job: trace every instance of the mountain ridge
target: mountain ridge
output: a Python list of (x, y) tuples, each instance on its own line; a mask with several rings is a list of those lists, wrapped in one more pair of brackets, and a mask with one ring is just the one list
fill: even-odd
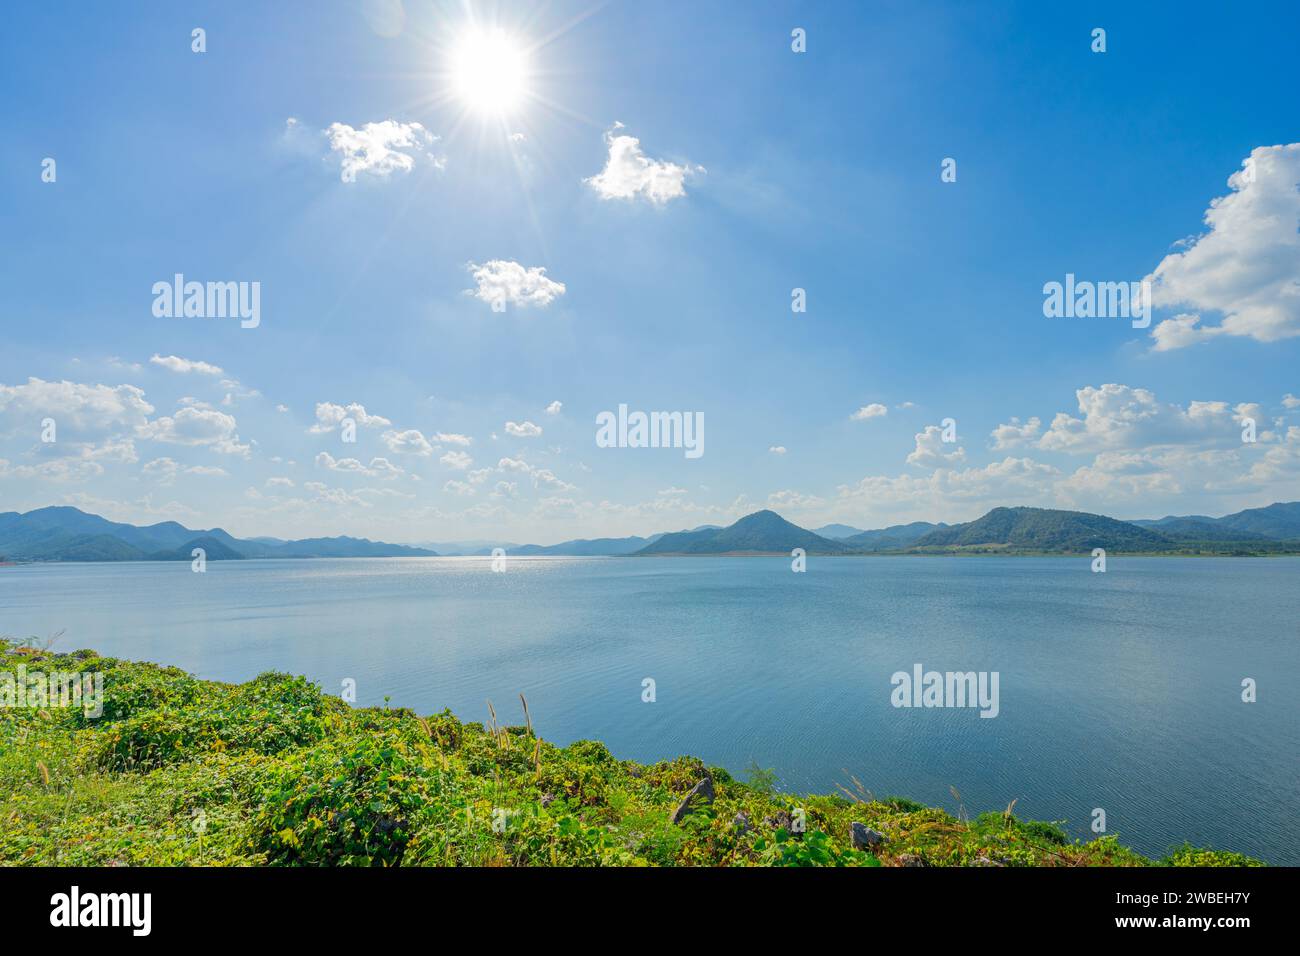
[[(573, 539), (553, 545), (510, 545), (507, 550), (514, 556), (623, 556), (787, 554), (797, 548), (818, 555), (973, 553), (1085, 553), (1097, 548), (1120, 553), (1186, 554), (1300, 554), (1300, 502), (1280, 502), (1215, 518), (1202, 515), (1126, 520), (1085, 512), (1015, 506), (994, 508), (975, 520), (952, 525), (919, 521), (869, 530), (838, 540), (807, 530), (764, 508), (723, 527), (712, 525), (642, 537)], [(26, 512), (0, 512), (0, 560), (76, 562), (190, 560), (194, 548), (203, 548), (209, 560), (340, 557), (439, 557), (432, 549), (344, 536), (283, 540), (266, 536), (239, 540), (222, 529), (190, 529), (172, 520), (143, 527), (117, 522), (67, 506), (54, 506)], [(855, 530), (846, 525), (830, 525), (835, 531)], [(490, 547), (475, 552), (490, 555)]]
[(222, 529), (188, 529), (173, 520), (143, 527), (114, 521), (68, 506), (53, 506), (24, 513), (12, 512), (0, 513), (0, 554), (11, 560), (62, 561), (123, 561), (190, 560), (193, 548), (203, 548), (207, 560), (230, 560), (254, 558), (363, 557), (437, 556), (435, 551), (347, 537), (301, 539), (274, 543), (267, 539), (238, 539)]

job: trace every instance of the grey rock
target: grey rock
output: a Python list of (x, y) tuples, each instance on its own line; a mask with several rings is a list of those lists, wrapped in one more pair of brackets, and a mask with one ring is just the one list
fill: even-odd
[(706, 772), (705, 777), (689, 791), (672, 815), (671, 822), (677, 824), (701, 804), (707, 804), (712, 802), (716, 794), (712, 777)]
[(885, 835), (859, 822), (852, 822), (851, 827), (851, 834), (854, 847), (860, 849), (874, 849), (886, 841)]
[(733, 821), (733, 827), (742, 835), (748, 833), (750, 829), (749, 819), (746, 813), (742, 811), (736, 815)]

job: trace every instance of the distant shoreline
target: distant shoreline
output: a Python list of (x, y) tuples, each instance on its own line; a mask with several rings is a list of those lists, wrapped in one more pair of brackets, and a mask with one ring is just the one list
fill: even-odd
[[(807, 552), (807, 557), (843, 559), (848, 558), (1048, 558), (1052, 557), (1088, 560), (1092, 557), (1090, 552), (988, 550), (920, 551)], [(596, 559), (607, 560), (676, 558), (791, 558), (790, 553), (782, 551), (745, 551), (710, 553), (689, 553), (685, 552), (609, 555), (554, 554), (548, 555), (514, 555), (507, 551), (505, 556), (512, 560)], [(256, 564), (283, 561), (297, 562), (398, 560), (403, 561), (472, 560), (492, 562), (492, 555), (445, 555), (415, 556), (397, 555), (393, 556), (317, 556), (210, 558), (213, 563), (243, 563)], [(1300, 557), (1300, 550), (1245, 553), (1221, 552), (1133, 552), (1107, 550), (1107, 557), (1143, 557), (1176, 559), (1219, 558), (1238, 559)], [(176, 565), (186, 563), (175, 559), (73, 560), (20, 559), (12, 561), (0, 561), (0, 569), (31, 566), (96, 565)]]

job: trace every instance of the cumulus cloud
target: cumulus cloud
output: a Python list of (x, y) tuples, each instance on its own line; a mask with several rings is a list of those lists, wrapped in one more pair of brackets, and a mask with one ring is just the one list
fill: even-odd
[(471, 262), (467, 267), (476, 283), (477, 288), (465, 292), (489, 305), (495, 311), (504, 311), (507, 305), (522, 307), (545, 307), (567, 291), (565, 285), (546, 276), (546, 269), (540, 266), (526, 267), (515, 261), (495, 259), (481, 265)]
[(575, 486), (559, 478), (549, 469), (535, 467), (524, 460), (504, 457), (498, 461), (497, 472), (511, 472), (524, 474), (532, 479), (534, 487), (546, 489), (552, 491), (561, 491), (574, 490)]
[(885, 405), (878, 403), (872, 403), (861, 407), (850, 416), (851, 420), (858, 421), (868, 420), (873, 418), (887, 416), (888, 410)]
[(806, 510), (823, 506), (826, 502), (821, 497), (787, 489), (774, 492), (768, 496), (767, 505), (773, 509), (780, 509), (792, 511)]
[(170, 457), (161, 457), (147, 462), (141, 469), (141, 476), (162, 485), (170, 485), (180, 473), (199, 476), (216, 477), (227, 477), (228, 473), (223, 468), (206, 466), (196, 466), (184, 467)]
[(370, 477), (376, 477), (386, 480), (394, 479), (405, 473), (403, 469), (380, 457), (372, 458), (368, 466), (363, 464), (360, 460), (353, 458), (336, 459), (330, 453), (323, 451), (316, 456), (315, 465), (334, 471), (355, 473)]
[(1052, 480), (1061, 475), (1057, 468), (1028, 459), (1009, 457), (985, 466), (960, 469), (940, 468), (924, 478), (911, 475), (887, 476), (867, 476), (854, 485), (839, 486), (838, 493), (841, 499), (858, 500), (875, 504), (900, 505), (929, 505), (936, 511), (951, 512), (952, 500), (1001, 501), (1012, 503), (1038, 503), (1050, 489)]
[(662, 205), (673, 199), (686, 196), (685, 181), (690, 176), (704, 172), (702, 167), (650, 159), (642, 151), (639, 139), (618, 131), (624, 127), (620, 122), (603, 136), (608, 149), (606, 165), (600, 173), (584, 180), (602, 199), (643, 199), (653, 204)]
[(390, 451), (397, 454), (411, 454), (424, 457), (432, 454), (434, 447), (418, 429), (407, 429), (401, 431), (391, 430), (383, 432), (380, 438)]
[(1013, 417), (1009, 423), (998, 425), (991, 433), (994, 450), (1005, 450), (1031, 444), (1038, 438), (1042, 427), (1042, 421), (1037, 417), (1033, 417), (1023, 424), (1018, 417)]
[(1037, 446), (1043, 449), (1071, 453), (1134, 449), (1191, 442), (1226, 445), (1240, 442), (1240, 418), (1248, 416), (1262, 421), (1262, 409), (1258, 404), (1242, 403), (1232, 406), (1223, 401), (1191, 401), (1186, 407), (1159, 401), (1150, 390), (1111, 383), (1096, 387), (1089, 386), (1076, 390), (1079, 417), (1059, 412)]
[[(1204, 218), (1208, 231), (1186, 244), (1186, 248), (1165, 257), (1150, 276), (1155, 306), (1189, 310), (1159, 323), (1152, 331), (1155, 351), (1173, 350), (1221, 336), (1241, 336), (1267, 343), (1300, 335), (1300, 188), (1300, 143), (1256, 148), (1227, 182), (1232, 192), (1212, 200)], [(1223, 316), (1218, 326), (1204, 322), (1202, 314), (1208, 312)]]
[(328, 402), (320, 402), (315, 406), (316, 423), (309, 429), (309, 433), (318, 434), (331, 432), (339, 426), (345, 419), (350, 418), (357, 424), (364, 427), (386, 427), (392, 425), (391, 421), (381, 416), (368, 414), (364, 406), (356, 403), (343, 406)]
[(529, 421), (518, 423), (508, 420), (505, 424), (505, 429), (508, 434), (515, 437), (537, 437), (541, 435), (542, 431), (541, 427)]
[(562, 410), (562, 403), (557, 400), (550, 403), (545, 409), (546, 414), (554, 416), (560, 414)]
[(946, 450), (954, 444), (942, 442), (942, 430), (939, 426), (931, 425), (915, 435), (915, 447), (905, 460), (910, 464), (929, 468), (948, 467), (965, 459), (965, 450), (958, 446), (952, 451)]
[(12, 386), (0, 384), (0, 433), (7, 434), (24, 431), (39, 435), (41, 420), (46, 417), (54, 418), (60, 430), (71, 429), (87, 437), (106, 435), (142, 426), (155, 409), (146, 401), (142, 389), (128, 385), (111, 386), (82, 384), (69, 381), (51, 382), (32, 377), (25, 384)]
[(370, 122), (357, 129), (340, 122), (332, 123), (325, 131), (330, 150), (338, 155), (342, 181), (352, 182), (360, 175), (382, 178), (396, 172), (408, 173), (415, 168), (418, 157), (427, 156), (436, 168), (445, 167), (445, 158), (432, 154), (431, 149), (438, 138), (417, 122), (405, 123), (389, 119), (378, 122)]
[(450, 451), (440, 457), (439, 461), (443, 464), (454, 469), (461, 470), (468, 469), (473, 463), (473, 459), (466, 453), (459, 451)]
[(768, 450), (770, 453), (779, 456), (783, 456), (787, 453), (787, 449), (783, 446), (770, 446)]
[(150, 363), (178, 373), (197, 373), (206, 375), (219, 376), (224, 374), (223, 370), (217, 366), (203, 361), (186, 359), (178, 356), (172, 355), (165, 357), (155, 353), (150, 359)]
[(190, 446), (206, 446), (221, 453), (247, 457), (251, 449), (249, 445), (240, 443), (234, 417), (217, 410), (196, 405), (187, 405), (178, 409), (173, 416), (163, 416), (151, 421), (137, 429), (138, 437), (158, 442)]

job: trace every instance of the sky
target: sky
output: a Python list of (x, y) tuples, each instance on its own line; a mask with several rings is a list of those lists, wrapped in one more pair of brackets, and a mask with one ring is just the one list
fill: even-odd
[[(1056, 506), (1129, 518), (1224, 513), (1300, 497), (1300, 128), (1295, 47), (1300, 7), (1259, 2), (1246, 13), (1214, 3), (476, 3), (373, 0), (347, 3), (25, 4), (9, 8), (0, 42), (0, 303), (0, 512), (67, 504), (114, 519), (287, 537), (345, 534), (402, 542), (498, 538), (537, 542), (679, 530), (771, 508), (804, 527), (970, 520), (998, 505)], [(597, 416), (620, 408), (703, 420), (703, 451), (598, 445)], [(1149, 284), (1149, 323), (1122, 316), (1047, 316), (1045, 286), (1082, 281)], [(206, 312), (208, 283), (243, 283), (242, 315), (170, 314), (175, 275), (202, 284), (193, 312)]]

